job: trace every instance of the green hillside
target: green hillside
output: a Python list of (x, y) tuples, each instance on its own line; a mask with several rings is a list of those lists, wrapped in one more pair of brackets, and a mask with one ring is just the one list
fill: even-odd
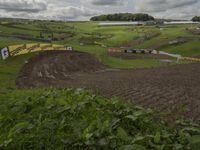
[[(9, 58), (5, 60), (0, 60), (0, 149), (4, 150), (23, 149), (28, 150), (37, 149), (54, 149), (58, 150), (67, 149), (108, 149), (131, 150), (199, 150), (200, 145), (200, 129), (199, 125), (190, 121), (186, 121), (185, 118), (180, 118), (176, 121), (172, 120), (166, 113), (162, 114), (156, 110), (142, 108), (123, 99), (114, 97), (109, 99), (102, 96), (97, 93), (83, 89), (55, 89), (51, 88), (43, 89), (39, 88), (31, 89), (17, 89), (15, 82), (19, 72), (28, 59), (37, 54), (38, 53), (31, 53)], [(48, 32), (53, 33), (56, 38), (64, 35), (64, 39), (48, 41), (49, 43), (73, 46), (76, 50), (93, 54), (104, 64), (111, 68), (129, 69), (161, 67), (171, 65), (175, 65), (192, 62), (182, 61), (177, 62), (174, 58), (168, 58), (173, 62), (162, 62), (157, 59), (123, 59), (110, 56), (107, 52), (107, 48), (119, 48), (123, 46), (131, 45), (130, 48), (150, 48), (155, 46), (159, 43), (165, 43), (178, 38), (183, 38), (189, 40), (182, 43), (171, 45), (161, 45), (158, 50), (190, 57), (195, 57), (200, 55), (200, 35), (192, 33), (185, 29), (196, 29), (199, 25), (194, 24), (184, 25), (134, 26), (99, 26), (97, 22), (55, 22), (49, 21), (7, 20), (0, 19), (0, 48), (12, 45), (30, 43), (47, 43), (42, 40), (48, 40), (49, 36)], [(134, 42), (140, 38), (152, 35), (152, 33), (160, 33), (155, 36), (149, 38), (140, 43)], [(43, 37), (40, 36), (40, 32), (45, 32)]]

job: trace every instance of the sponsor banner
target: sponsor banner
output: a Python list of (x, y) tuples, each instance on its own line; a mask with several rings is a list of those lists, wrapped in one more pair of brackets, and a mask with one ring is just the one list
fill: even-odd
[(10, 55), (13, 56), (17, 55), (19, 53), (24, 50), (26, 50), (26, 44), (22, 44), (24, 45), (18, 45), (15, 47), (16, 46), (12, 46), (16, 48), (12, 48), (14, 49), (11, 51), (10, 50)]
[(40, 44), (30, 44), (28, 45), (27, 46), (27, 51), (30, 52), (38, 48), (40, 48)]
[(52, 49), (53, 45), (51, 44), (40, 44), (40, 48), (43, 50), (48, 50)]
[(109, 48), (108, 47), (107, 52), (121, 52), (121, 50), (117, 48)]
[(56, 50), (67, 50), (67, 46), (61, 45), (53, 45), (53, 49)]
[(1, 51), (2, 59), (4, 60), (8, 58), (9, 56), (9, 51), (7, 47), (3, 48)]
[(198, 58), (185, 57), (183, 57), (180, 59), (191, 61), (199, 61), (200, 63), (200, 59)]

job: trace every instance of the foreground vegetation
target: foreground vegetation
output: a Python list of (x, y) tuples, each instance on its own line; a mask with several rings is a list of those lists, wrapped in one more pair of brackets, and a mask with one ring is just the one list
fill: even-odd
[(9, 95), (7, 99), (1, 100), (0, 107), (0, 148), (3, 149), (55, 149), (99, 149), (142, 150), (148, 149), (157, 150), (170, 150), (174, 149), (178, 150), (187, 149), (198, 150), (200, 143), (200, 130), (197, 125), (179, 121), (178, 128), (166, 124), (164, 120), (155, 115), (152, 110), (148, 109), (146, 110), (115, 98), (111, 100), (106, 99), (102, 97), (80, 89), (74, 90), (70, 89), (66, 90), (55, 90), (36, 90), (16, 91)]

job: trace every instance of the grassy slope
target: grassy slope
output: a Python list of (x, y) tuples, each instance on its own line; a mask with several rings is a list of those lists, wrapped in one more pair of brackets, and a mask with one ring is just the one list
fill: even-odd
[[(104, 43), (111, 46), (117, 46), (129, 40), (134, 38), (136, 35), (136, 33), (126, 31), (127, 27), (98, 27), (96, 23), (87, 22), (85, 23), (69, 23), (63, 24), (67, 26), (66, 27), (70, 26), (74, 26), (75, 27), (74, 31), (77, 35), (74, 37), (65, 41), (61, 42), (55, 42), (53, 43), (60, 44), (68, 44), (73, 46), (78, 50), (96, 54), (99, 59), (104, 63), (112, 67), (119, 68), (135, 68), (159, 66), (161, 65), (160, 62), (153, 60), (123, 60), (107, 56), (105, 47), (104, 49), (98, 46), (93, 46), (95, 45), (89, 46), (89, 45), (81, 47), (79, 44), (79, 40), (85, 33), (98, 32), (102, 33), (103, 34), (113, 34), (113, 37), (105, 41), (101, 41)], [(7, 45), (8, 45), (12, 44), (10, 43), (17, 44), (21, 42), (17, 40), (16, 41), (6, 38), (4, 38), (4, 39), (0, 41), (0, 46), (3, 47)], [(5, 26), (2, 30), (9, 33), (10, 34), (13, 32), (24, 33), (27, 31), (19, 29), (21, 30), (15, 29), (7, 31), (9, 30)], [(31, 28), (31, 25), (25, 25), (25, 28)], [(23, 43), (29, 43), (29, 41), (20, 41)], [(62, 25), (63, 26), (64, 25), (59, 23), (58, 26)], [(34, 31), (30, 31), (35, 33), (37, 33)]]
[[(159, 36), (151, 39), (152, 40), (147, 41), (141, 45), (136, 47), (142, 48), (146, 48), (159, 41), (166, 40), (166, 38), (174, 38), (178, 36), (195, 36), (184, 31), (187, 26), (188, 28), (192, 25), (169, 26), (162, 26), (159, 28), (151, 27), (134, 27), (122, 26), (100, 27), (96, 24), (99, 22), (79, 22), (59, 23), (45, 22), (43, 24), (51, 28), (55, 26), (61, 27), (60, 30), (67, 31), (70, 27), (74, 26), (75, 27), (72, 31), (76, 33), (76, 36), (61, 42), (53, 42), (59, 44), (66, 44), (74, 46), (77, 50), (86, 51), (91, 53), (95, 53), (100, 60), (106, 64), (112, 67), (119, 68), (135, 68), (148, 67), (164, 65), (158, 61), (154, 60), (145, 59), (141, 60), (124, 60), (116, 58), (110, 57), (106, 54), (106, 49), (101, 48), (93, 45), (91, 46), (88, 45), (82, 46), (79, 45), (79, 39), (83, 36), (85, 36), (85, 33), (90, 33), (95, 32), (105, 34), (111, 34), (112, 37), (101, 41), (100, 43), (102, 43), (112, 47), (117, 47), (139, 36), (144, 33), (159, 32), (163, 33)], [(25, 28), (30, 30), (24, 30), (15, 28), (5, 27), (1, 29), (3, 32), (11, 34), (16, 32), (19, 33), (27, 33), (35, 35), (39, 33), (30, 29), (40, 29), (41, 22), (40, 25), (35, 24), (31, 25), (24, 25), (24, 29)], [(0, 47), (6, 46), (12, 44), (10, 43), (17, 44), (21, 42), (19, 41), (6, 38), (1, 38), (0, 43)], [(23, 43), (28, 43), (32, 41), (21, 41)], [(18, 25), (16, 26), (22, 27), (22, 25)], [(160, 30), (161, 27), (164, 30)], [(197, 46), (196, 48), (198, 48), (198, 44)], [(173, 48), (172, 51), (173, 53)]]
[(189, 42), (181, 45), (174, 46), (170, 46), (162, 49), (164, 51), (171, 53), (180, 54), (184, 56), (189, 56), (191, 57), (196, 55), (200, 55), (200, 41), (191, 41), (193, 42)]
[(33, 43), (35, 42), (24, 40), (22, 40), (11, 38), (0, 37), (0, 49), (7, 46), (20, 44), (29, 43)]
[[(91, 53), (96, 55), (102, 62), (109, 66), (116, 68), (134, 68), (153, 67), (157, 66), (166, 65), (156, 60), (149, 60), (151, 59), (145, 60), (124, 60), (116, 58), (111, 57), (106, 54), (106, 49), (98, 46), (90, 45), (80, 46), (79, 41), (80, 37), (87, 33), (96, 32), (100, 32), (103, 34), (111, 34), (115, 35), (110, 39), (105, 41), (107, 45), (108, 44), (114, 46), (130, 40), (139, 35), (138, 31), (147, 30), (144, 32), (156, 31), (160, 28), (150, 27), (145, 27), (145, 29), (142, 27), (133, 27), (138, 30), (132, 30), (131, 32), (127, 29), (134, 28), (132, 27), (98, 27), (96, 22), (87, 22), (83, 23), (75, 22), (77, 23), (72, 22), (68, 23), (52, 23), (53, 26), (57, 25), (64, 27), (75, 26), (74, 32), (78, 35), (72, 38), (62, 42), (54, 42), (60, 44), (68, 44), (74, 46), (78, 50)], [(1, 76), (0, 77), (2, 88), (6, 89), (14, 86), (14, 80), (20, 68), (26, 59), (33, 54), (29, 54), (27, 55), (20, 56), (13, 58), (9, 59), (5, 61), (0, 61), (0, 67), (1, 65), (0, 72)], [(146, 47), (151, 44), (158, 41), (159, 39), (166, 38), (165, 36), (170, 37), (176, 37), (177, 35), (194, 36), (183, 31), (188, 25), (183, 26), (165, 26), (161, 28), (163, 28), (162, 33), (159, 37), (154, 38), (151, 40), (144, 43), (143, 46)], [(178, 53), (191, 56), (191, 55), (199, 53), (199, 46), (198, 42), (193, 42), (182, 45), (171, 47), (164, 49), (165, 51)], [(21, 42), (24, 43), (28, 43), (32, 41), (26, 41), (14, 40), (6, 38), (0, 38), (0, 45), (1, 47), (12, 44), (17, 44)], [(19, 32), (22, 30), (14, 29), (9, 31), (9, 33), (14, 32)], [(28, 28), (34, 27), (36, 25), (24, 25)], [(9, 29), (5, 29), (4, 33), (5, 32)]]
[(26, 54), (28, 55), (23, 55), (7, 59), (8, 60), (4, 60), (6, 61), (0, 60), (0, 99), (7, 94), (8, 94), (14, 90), (16, 89), (15, 84), (15, 80), (20, 69), (27, 59), (31, 57), (31, 56), (35, 54)]
[[(157, 37), (153, 38), (138, 46), (136, 47), (141, 48), (147, 48), (159, 42), (165, 41), (170, 39), (174, 39), (178, 37), (191, 37), (195, 38), (196, 37), (197, 39), (200, 38), (200, 36), (198, 35), (194, 35), (184, 30), (187, 28), (195, 27), (195, 25), (180, 25), (176, 26), (159, 26), (161, 27), (156, 30), (161, 32), (161, 35)], [(161, 28), (163, 30), (158, 30)], [(172, 53), (176, 53), (174, 52), (172, 51)], [(200, 48), (200, 45), (199, 46)]]
[(5, 33), (9, 35), (14, 34), (28, 34), (38, 36), (40, 35), (39, 32), (34, 31), (30, 30), (26, 30), (10, 27), (8, 27), (0, 25), (0, 31), (2, 31), (2, 33)]
[[(64, 146), (76, 148), (81, 147), (92, 148), (101, 146), (104, 149), (118, 148), (123, 145), (122, 149), (143, 149), (151, 147), (155, 149), (162, 149), (164, 145), (166, 149), (173, 149), (172, 147), (181, 149), (184, 147), (189, 147), (198, 148), (200, 131), (195, 126), (185, 125), (191, 127), (184, 130), (179, 130), (185, 127), (176, 129), (162, 124), (151, 119), (152, 115), (147, 111), (120, 100), (115, 100), (109, 101), (99, 96), (95, 96), (84, 91), (62, 90), (57, 91), (53, 90), (42, 90), (38, 89), (32, 90), (16, 90), (15, 83), (15, 79), (19, 70), (28, 58), (35, 54), (27, 54), (8, 59), (5, 61), (0, 60), (0, 144), (0, 148), (11, 149), (20, 149), (22, 144), (28, 149), (38, 148), (43, 148), (44, 144), (48, 147), (54, 142), (57, 149)], [(79, 46), (79, 38), (86, 32), (97, 32), (101, 30), (106, 33), (113, 29), (113, 33), (116, 37), (109, 41), (104, 41), (113, 46), (120, 42), (124, 42), (135, 37), (137, 33), (127, 33), (126, 27), (114, 27), (107, 29), (103, 28), (99, 29), (95, 23), (68, 23), (65, 25), (75, 25), (77, 36), (60, 43), (64, 44), (68, 43), (79, 50), (96, 54), (102, 62), (113, 67), (120, 67), (124, 68), (131, 67), (144, 67), (159, 66), (160, 63), (150, 60), (123, 60), (107, 56), (105, 50), (97, 46)], [(5, 38), (4, 41), (0, 40), (0, 45), (5, 45)]]

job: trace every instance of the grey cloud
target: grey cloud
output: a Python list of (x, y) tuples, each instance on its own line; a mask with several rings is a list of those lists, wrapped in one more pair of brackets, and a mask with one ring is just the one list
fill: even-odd
[(136, 6), (136, 10), (140, 11), (157, 12), (168, 11), (166, 10), (177, 8), (193, 5), (197, 3), (198, 3), (199, 0), (177, 0), (179, 1), (173, 0), (140, 0)]
[(93, 5), (118, 5), (123, 4), (124, 0), (90, 0)]
[(88, 17), (91, 16), (96, 15), (100, 12), (92, 9), (91, 9), (83, 7), (77, 7), (73, 6), (61, 7), (58, 9), (58, 8), (54, 6), (50, 6), (49, 9), (50, 11), (51, 9), (51, 13), (45, 13), (44, 16), (48, 16), (48, 18), (56, 19), (61, 20), (65, 20), (69, 19), (71, 20), (75, 19)]
[(200, 11), (199, 12), (200, 2), (199, 0), (177, 0), (179, 1), (171, 0), (140, 0), (135, 6), (135, 10), (141, 12), (145, 12), (150, 13), (156, 17), (162, 18), (166, 18), (183, 19), (191, 19), (193, 16), (198, 15), (199, 15)]
[(10, 12), (29, 12), (36, 13), (47, 9), (47, 5), (44, 0), (42, 3), (41, 0), (40, 1), (32, 0), (0, 0), (0, 9)]
[(101, 14), (123, 12), (129, 12), (136, 13), (140, 12), (145, 13), (149, 13), (154, 16), (161, 18), (188, 19), (196, 15), (200, 15), (200, 0), (177, 0), (179, 1), (173, 0), (0, 0), (0, 17), (14, 17), (21, 18), (40, 19), (44, 19), (67, 20), (88, 20), (92, 16)]

